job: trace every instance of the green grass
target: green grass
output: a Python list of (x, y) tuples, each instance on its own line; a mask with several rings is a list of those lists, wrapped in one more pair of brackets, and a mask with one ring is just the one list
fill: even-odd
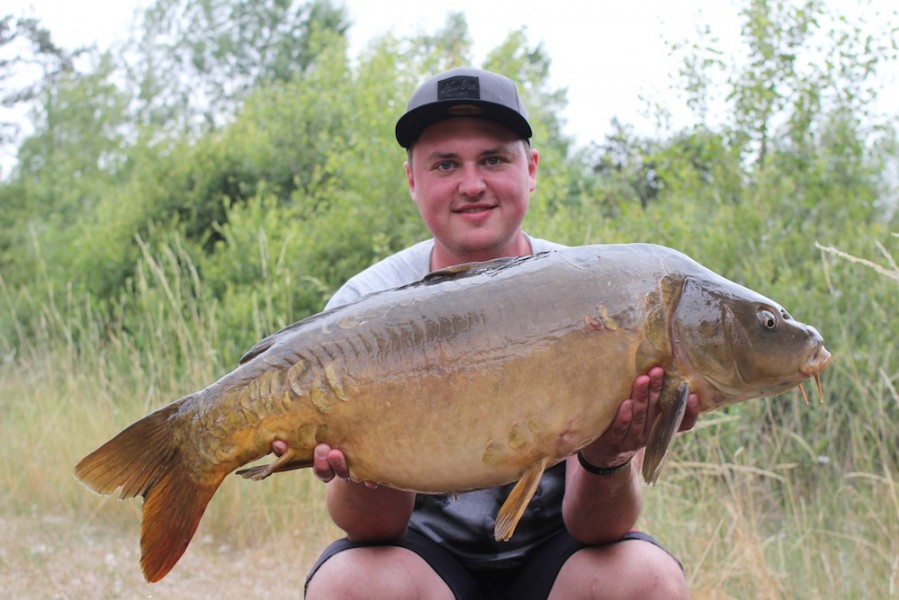
[[(693, 432), (679, 436), (658, 484), (646, 490), (647, 506), (639, 526), (657, 537), (683, 561), (695, 598), (885, 598), (899, 594), (899, 499), (895, 424), (891, 416), (899, 404), (896, 374), (889, 372), (893, 341), (888, 330), (874, 327), (868, 347), (836, 350), (833, 364), (823, 376), (825, 398), (805, 403), (797, 391), (704, 416)], [(102, 318), (89, 306), (76, 307), (71, 298), (32, 298), (1, 287), (0, 307), (30, 316), (18, 328), (15, 339), (0, 340), (0, 434), (5, 442), (0, 447), (0, 510), (4, 515), (63, 519), (77, 534), (101, 526), (124, 531), (134, 545), (139, 535), (140, 500), (120, 501), (93, 495), (74, 480), (73, 467), (82, 456), (145, 413), (211, 382), (229, 369), (216, 345), (225, 335), (217, 321), (215, 303), (203, 302), (199, 279), (172, 276), (171, 271), (148, 264), (146, 280), (138, 282), (135, 293), (146, 295), (139, 330)], [(278, 475), (258, 484), (230, 476), (210, 505), (197, 536), (210, 536), (232, 548), (250, 549), (271, 546), (303, 572), (336, 531), (325, 513), (323, 487), (307, 472)], [(0, 554), (0, 564), (12, 562), (10, 555)], [(36, 564), (46, 559), (36, 552), (32, 559)], [(139, 569), (135, 558), (125, 569)]]
[[(679, 443), (692, 436), (689, 444), (679, 444), (657, 488), (646, 490), (647, 505), (641, 525), (664, 541), (665, 545), (684, 561), (695, 597), (781, 598), (892, 598), (897, 582), (899, 519), (896, 483), (892, 480), (895, 464), (878, 472), (847, 469), (822, 455), (816, 462), (800, 459), (805, 440), (785, 425), (768, 436), (770, 453), (745, 451), (725, 454), (715, 436), (714, 416), (705, 417), (712, 423), (680, 438)], [(879, 452), (875, 441), (871, 449)], [(808, 410), (822, 410), (812, 405)]]

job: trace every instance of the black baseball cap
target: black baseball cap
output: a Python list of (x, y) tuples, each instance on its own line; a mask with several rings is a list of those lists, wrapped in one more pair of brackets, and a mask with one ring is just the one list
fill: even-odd
[(409, 101), (406, 112), (397, 122), (395, 132), (398, 143), (405, 148), (410, 148), (428, 126), (446, 119), (460, 117), (470, 117), (486, 119), (502, 125), (520, 135), (522, 139), (529, 140), (532, 135), (532, 130), (528, 122), (525, 109), (518, 94), (516, 84), (509, 78), (486, 70), (469, 67), (459, 67), (439, 74), (425, 82), (414, 91)]

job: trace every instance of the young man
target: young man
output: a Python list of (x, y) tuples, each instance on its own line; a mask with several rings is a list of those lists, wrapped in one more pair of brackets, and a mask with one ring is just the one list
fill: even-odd
[[(461, 494), (458, 498), (420, 495), (347, 480), (347, 461), (339, 449), (321, 445), (315, 449), (313, 471), (327, 483), (327, 505), (333, 521), (348, 534), (327, 548), (308, 577), (307, 599), (390, 598), (686, 598), (687, 584), (679, 563), (650, 537), (632, 530), (642, 506), (639, 464), (656, 411), (663, 374), (658, 367), (634, 381), (630, 399), (624, 399), (610, 428), (582, 452), (547, 471), (513, 538), (507, 542), (493, 541), (493, 520), (511, 485)], [(531, 192), (535, 189), (539, 154), (529, 143), (532, 132), (514, 82), (499, 75), (474, 68), (459, 68), (442, 73), (424, 83), (412, 94), (407, 111), (396, 124), (396, 138), (409, 154), (405, 169), (411, 196), (433, 237), (383, 260), (349, 280), (333, 297), (327, 307), (342, 305), (365, 294), (417, 281), (432, 270), (462, 263), (551, 250), (562, 246), (527, 236), (521, 229)], [(691, 395), (681, 430), (692, 428), (698, 413), (698, 401)]]

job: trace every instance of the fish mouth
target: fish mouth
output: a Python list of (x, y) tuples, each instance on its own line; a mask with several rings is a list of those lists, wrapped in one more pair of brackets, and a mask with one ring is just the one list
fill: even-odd
[[(820, 378), (820, 373), (828, 364), (832, 357), (831, 353), (824, 347), (823, 343), (819, 343), (813, 356), (800, 368), (800, 372), (807, 377), (813, 377), (818, 395), (819, 399), (823, 402), (824, 396)], [(800, 382), (799, 390), (808, 405), (808, 398), (802, 384)]]
[(832, 357), (831, 353), (825, 348), (823, 344), (819, 344), (813, 356), (800, 368), (800, 372), (807, 377), (814, 376), (821, 372), (829, 363)]

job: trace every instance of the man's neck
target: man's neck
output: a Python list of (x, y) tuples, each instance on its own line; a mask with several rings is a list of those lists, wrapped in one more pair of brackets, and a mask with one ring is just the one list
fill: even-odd
[(479, 262), (504, 257), (525, 256), (533, 253), (530, 241), (523, 232), (519, 232), (513, 242), (500, 250), (486, 250), (482, 252), (473, 252), (462, 255), (457, 255), (436, 241), (430, 257), (430, 270), (436, 270), (470, 262)]

